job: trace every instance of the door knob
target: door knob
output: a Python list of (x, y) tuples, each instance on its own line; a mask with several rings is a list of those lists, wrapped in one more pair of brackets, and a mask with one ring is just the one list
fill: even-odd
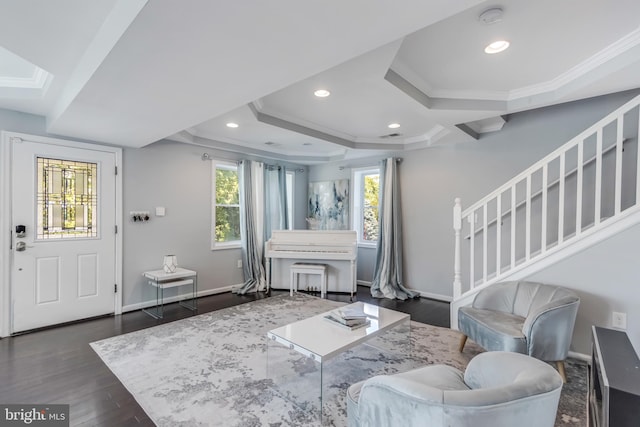
[(25, 251), (27, 246), (25, 242), (23, 241), (19, 241), (17, 242), (16, 243), (16, 251), (21, 252), (21, 251)]

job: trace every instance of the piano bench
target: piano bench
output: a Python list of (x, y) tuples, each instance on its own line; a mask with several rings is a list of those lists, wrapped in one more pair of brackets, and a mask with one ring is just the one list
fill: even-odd
[(327, 264), (296, 263), (295, 263), (291, 265), (290, 272), (290, 296), (293, 296), (293, 292), (298, 290), (298, 274), (311, 274), (320, 276), (321, 288), (321, 298), (325, 298), (327, 290)]

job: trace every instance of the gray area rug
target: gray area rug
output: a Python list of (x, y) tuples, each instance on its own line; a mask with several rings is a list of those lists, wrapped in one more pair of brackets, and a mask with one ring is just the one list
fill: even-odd
[[(317, 367), (313, 362), (287, 350), (285, 360), (300, 380), (291, 392), (267, 379), (266, 331), (331, 309), (344, 304), (299, 293), (291, 297), (283, 295), (244, 304), (92, 343), (92, 347), (130, 392), (153, 421), (160, 426), (295, 426), (320, 425), (318, 400), (306, 401), (300, 397), (310, 390), (317, 390)], [(449, 329), (411, 322), (411, 355), (399, 354), (367, 345), (358, 346), (333, 359), (324, 369), (325, 386), (322, 425), (346, 426), (345, 390), (350, 384), (377, 374), (399, 372), (430, 364), (447, 364), (463, 370), (470, 359), (483, 350), (469, 342), (463, 354), (457, 351), (460, 334)], [(567, 365), (568, 385), (563, 388), (556, 426), (586, 426), (586, 364), (571, 360)], [(379, 339), (394, 342), (393, 331)], [(290, 398), (296, 393), (295, 403)]]

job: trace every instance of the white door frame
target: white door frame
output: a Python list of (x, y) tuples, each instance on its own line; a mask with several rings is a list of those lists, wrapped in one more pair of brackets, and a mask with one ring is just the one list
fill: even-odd
[(42, 143), (67, 147), (102, 151), (114, 154), (117, 170), (115, 192), (115, 220), (118, 231), (115, 241), (115, 278), (118, 290), (114, 295), (114, 311), (116, 315), (122, 314), (122, 182), (122, 148), (60, 139), (5, 131), (0, 131), (0, 138), (0, 337), (5, 337), (11, 334), (12, 307), (11, 302), (11, 271), (13, 252), (11, 248), (12, 240), (12, 208), (11, 204), (12, 196), (12, 185), (11, 181), (12, 171), (12, 142), (14, 137), (26, 141)]

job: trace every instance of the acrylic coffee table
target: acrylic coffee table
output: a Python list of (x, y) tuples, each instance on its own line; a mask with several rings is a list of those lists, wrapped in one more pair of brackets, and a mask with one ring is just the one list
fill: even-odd
[[(358, 302), (348, 306), (361, 306), (370, 321), (369, 326), (352, 330), (332, 323), (324, 318), (327, 312), (271, 330), (267, 334), (267, 376), (279, 389), (285, 397), (297, 403), (312, 402), (322, 408), (327, 392), (324, 378), (330, 361), (351, 348), (365, 343), (390, 352), (401, 351), (407, 354), (410, 350), (410, 315), (366, 303)], [(373, 339), (391, 330), (395, 335), (392, 346), (386, 349), (383, 341)]]

